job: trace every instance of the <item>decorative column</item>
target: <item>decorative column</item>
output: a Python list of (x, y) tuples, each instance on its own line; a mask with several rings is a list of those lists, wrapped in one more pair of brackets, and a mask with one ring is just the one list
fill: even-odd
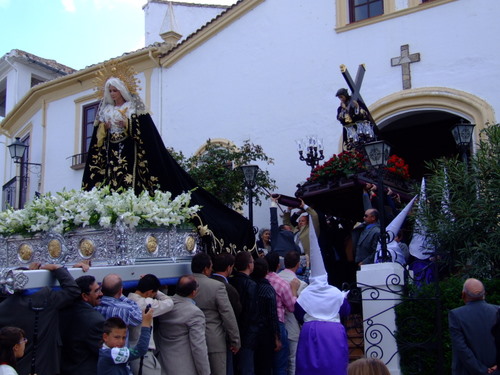
[(361, 265), (361, 270), (357, 272), (357, 283), (362, 292), (363, 323), (364, 333), (364, 346), (365, 356), (378, 358), (386, 364), (390, 371), (391, 375), (397, 375), (401, 374), (399, 363), (399, 356), (395, 336), (396, 327), (395, 318), (395, 307), (399, 302), (403, 293), (404, 281), (404, 268), (398, 263), (376, 263), (376, 264)]

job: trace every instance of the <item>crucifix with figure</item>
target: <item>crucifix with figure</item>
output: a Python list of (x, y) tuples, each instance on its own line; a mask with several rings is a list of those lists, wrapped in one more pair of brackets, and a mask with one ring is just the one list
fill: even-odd
[(360, 91), (361, 86), (365, 71), (365, 67), (362, 63), (358, 68), (355, 80), (352, 79), (345, 65), (340, 66), (341, 72), (352, 94), (349, 95), (347, 89), (339, 89), (336, 95), (339, 99), (341, 103), (337, 111), (337, 118), (343, 126), (344, 130), (344, 144), (347, 149), (355, 149), (361, 147), (362, 144), (375, 140), (378, 130), (372, 117), (361, 96)]
[(341, 72), (345, 80), (351, 91), (351, 96), (348, 108), (352, 108), (356, 103), (363, 105), (367, 114), (368, 119), (373, 123), (374, 123), (371, 115), (365, 105), (360, 93), (361, 86), (364, 76), (366, 70), (364, 64), (360, 64), (357, 72), (354, 82), (346, 66), (342, 64), (340, 67)]

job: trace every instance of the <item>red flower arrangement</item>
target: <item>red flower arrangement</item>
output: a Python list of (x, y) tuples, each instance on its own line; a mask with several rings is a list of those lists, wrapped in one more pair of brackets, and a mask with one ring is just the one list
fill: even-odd
[(408, 180), (410, 177), (409, 171), (409, 167), (402, 158), (396, 155), (393, 155), (388, 158), (386, 170), (397, 176), (398, 176), (406, 180)]
[(366, 159), (364, 155), (354, 150), (345, 151), (337, 155), (334, 154), (331, 158), (321, 165), (317, 166), (312, 172), (307, 181), (314, 182), (325, 182), (333, 179), (337, 177), (344, 177), (365, 170)]
[[(325, 183), (336, 178), (345, 177), (367, 170), (367, 160), (365, 156), (356, 150), (349, 150), (333, 156), (323, 164), (316, 167), (311, 173), (310, 177), (306, 178), (308, 182), (314, 182)], [(402, 158), (396, 155), (392, 155), (388, 160), (387, 165), (385, 169), (390, 173), (406, 180), (410, 178), (408, 166)]]

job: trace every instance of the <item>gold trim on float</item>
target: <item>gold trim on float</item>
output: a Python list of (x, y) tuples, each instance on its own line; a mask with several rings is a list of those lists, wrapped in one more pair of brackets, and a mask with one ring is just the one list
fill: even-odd
[(155, 254), (158, 250), (158, 241), (156, 237), (152, 235), (148, 235), (146, 239), (146, 241), (145, 245), (146, 249), (149, 254)]
[(195, 251), (196, 249), (196, 240), (194, 236), (193, 235), (190, 235), (186, 236), (184, 244), (187, 251), (191, 253)]
[(82, 258), (87, 259), (91, 258), (92, 256), (95, 252), (95, 246), (93, 241), (85, 238), (80, 241), (79, 246), (79, 253)]
[[(208, 225), (203, 225), (203, 222), (197, 213), (192, 216), (192, 219), (198, 219), (200, 225), (197, 226), (198, 233), (201, 237), (208, 236), (212, 238), (212, 247), (211, 249), (214, 254), (219, 254), (224, 252), (227, 253), (235, 254), (239, 251), (236, 245), (237, 244), (229, 243), (226, 247), (223, 239), (217, 238), (214, 234), (208, 227)], [(250, 249), (246, 246), (242, 247), (241, 251), (246, 251), (251, 252), (256, 250), (256, 245), (254, 242), (254, 246)]]
[(22, 243), (18, 248), (18, 257), (21, 262), (26, 263), (30, 262), (33, 257), (33, 250), (32, 246), (26, 243)]
[(53, 259), (56, 259), (60, 257), (62, 253), (62, 245), (60, 240), (56, 239), (51, 239), (53, 240), (50, 240), (47, 246), (49, 256)]

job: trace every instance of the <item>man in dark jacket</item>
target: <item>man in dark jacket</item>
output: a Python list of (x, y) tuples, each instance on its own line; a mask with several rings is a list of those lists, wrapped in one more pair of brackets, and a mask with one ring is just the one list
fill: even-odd
[(297, 251), (300, 255), (300, 248), (295, 242), (294, 234), (290, 225), (282, 224), (284, 225), (279, 225), (278, 223), (277, 206), (278, 198), (272, 197), (270, 212), (271, 236), (271, 247), (273, 252), (277, 252), (280, 256), (284, 257), (288, 251), (293, 250)]
[(100, 304), (102, 293), (100, 285), (97, 283), (95, 277), (88, 275), (79, 277), (75, 280), (81, 290), (80, 299), (67, 308), (61, 311), (60, 319), (61, 337), (63, 345), (62, 350), (61, 375), (89, 375), (96, 374), (100, 345), (102, 339), (103, 327), (105, 319), (94, 307)]
[(452, 375), (497, 374), (500, 372), (494, 370), (498, 364), (496, 361), (496, 350), (494, 337), (492, 333), (492, 329), (496, 321), (498, 306), (489, 304), (484, 300), (485, 296), (485, 290), (483, 284), (478, 279), (467, 279), (463, 287), (462, 296), (465, 306), (454, 309), (449, 312), (449, 326), (452, 345)]
[(234, 286), (240, 296), (240, 300), (242, 307), (242, 311), (237, 318), (241, 341), (241, 347), (236, 356), (236, 363), (241, 375), (254, 375), (254, 353), (258, 331), (258, 322), (256, 300), (256, 283), (249, 276), (252, 272), (254, 268), (254, 260), (249, 252), (242, 251), (236, 254), (235, 261), (235, 268), (237, 271), (229, 280), (230, 284)]
[(49, 287), (45, 287), (33, 294), (25, 294), (21, 292), (7, 297), (0, 305), (0, 327), (9, 326), (15, 326), (23, 329), (28, 340), (24, 355), (17, 363), (18, 374), (36, 373), (41, 375), (48, 374), (60, 374), (60, 366), (61, 343), (59, 329), (59, 311), (71, 304), (79, 297), (80, 289), (66, 268), (53, 264), (37, 265), (36, 269), (50, 271), (60, 284), (61, 290), (54, 290)]
[(380, 235), (379, 213), (378, 210), (372, 208), (365, 211), (364, 218), (364, 223), (353, 230), (352, 234), (353, 240), (353, 246), (356, 252), (355, 257), (355, 262), (360, 266), (366, 264), (370, 264), (374, 263), (374, 259)]

